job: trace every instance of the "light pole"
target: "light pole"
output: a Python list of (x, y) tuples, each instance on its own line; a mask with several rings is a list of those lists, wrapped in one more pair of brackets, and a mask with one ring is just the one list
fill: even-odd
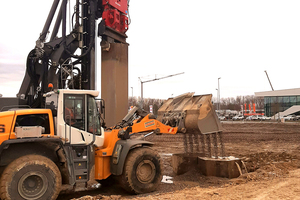
[(218, 110), (219, 108), (219, 96), (218, 89), (216, 87), (217, 94), (217, 98), (216, 103), (217, 101), (217, 105), (216, 109)]
[(221, 78), (220, 76), (218, 79), (218, 110), (220, 110), (220, 86), (219, 81)]

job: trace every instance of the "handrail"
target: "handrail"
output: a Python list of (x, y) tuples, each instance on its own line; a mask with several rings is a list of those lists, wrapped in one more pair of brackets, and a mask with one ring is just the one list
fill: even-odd
[[(69, 145), (71, 142), (71, 116), (69, 115), (67, 115), (65, 116), (66, 122), (69, 118), (69, 128), (70, 126), (69, 135)], [(68, 125), (65, 121), (65, 143), (67, 143), (67, 125)]]
[[(4, 106), (2, 107), (0, 112), (4, 111), (2, 110), (6, 108), (11, 108), (9, 109), (16, 108), (32, 108), (28, 105), (12, 105), (10, 106)], [(10, 109), (6, 110), (8, 111)]]

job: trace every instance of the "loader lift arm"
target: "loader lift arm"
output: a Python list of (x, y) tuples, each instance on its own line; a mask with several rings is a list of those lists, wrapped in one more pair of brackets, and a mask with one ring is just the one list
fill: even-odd
[[(123, 119), (120, 123), (113, 127), (109, 128), (110, 130), (115, 129), (120, 129), (119, 136), (123, 138), (123, 135), (129, 135), (124, 137), (127, 138), (131, 135), (136, 134), (135, 133), (148, 132), (154, 131), (154, 133), (159, 134), (176, 134), (178, 129), (177, 127), (172, 127), (164, 124), (156, 119), (156, 117), (151, 113), (149, 113), (139, 107), (135, 106), (128, 113)], [(130, 127), (130, 129), (127, 128)], [(131, 133), (130, 135), (128, 134)]]

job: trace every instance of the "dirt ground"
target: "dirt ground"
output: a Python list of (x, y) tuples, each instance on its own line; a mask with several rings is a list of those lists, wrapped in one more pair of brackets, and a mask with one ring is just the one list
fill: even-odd
[(216, 177), (207, 177), (203, 175), (195, 169), (181, 175), (175, 175), (171, 163), (171, 154), (184, 152), (183, 138), (182, 134), (172, 135), (150, 135), (146, 140), (156, 143), (154, 147), (161, 155), (163, 162), (163, 175), (168, 176), (173, 183), (161, 183), (157, 191), (149, 194), (139, 195), (128, 195), (124, 190), (117, 186), (82, 192), (70, 195), (60, 195), (58, 199), (72, 199), (89, 200), (94, 199), (136, 199), (140, 200), (147, 199), (230, 199), (300, 199), (300, 123), (241, 122), (222, 122), (223, 130), (223, 136), (226, 156), (233, 156), (242, 159), (246, 166), (242, 170), (244, 174), (237, 178), (231, 179)]

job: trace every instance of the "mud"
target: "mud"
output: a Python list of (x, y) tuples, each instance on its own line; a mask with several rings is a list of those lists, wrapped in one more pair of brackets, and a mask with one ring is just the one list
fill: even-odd
[(204, 199), (297, 199), (300, 195), (300, 187), (299, 183), (300, 173), (300, 123), (265, 123), (259, 122), (255, 123), (251, 122), (227, 122), (223, 124), (223, 141), (225, 148), (225, 155), (241, 158), (244, 164), (242, 168), (242, 174), (239, 178), (231, 179), (212, 177), (207, 177), (200, 174), (199, 170), (193, 169), (186, 173), (181, 175), (175, 175), (171, 163), (171, 155), (177, 153), (184, 153), (183, 134), (171, 135), (151, 135), (145, 139), (155, 143), (154, 149), (158, 151), (163, 160), (163, 174), (169, 178), (169, 183), (162, 183), (157, 191), (149, 194), (139, 195), (128, 195), (119, 186), (115, 185), (105, 188), (68, 195), (60, 195), (59, 199), (112, 199), (195, 199), (199, 198)]

